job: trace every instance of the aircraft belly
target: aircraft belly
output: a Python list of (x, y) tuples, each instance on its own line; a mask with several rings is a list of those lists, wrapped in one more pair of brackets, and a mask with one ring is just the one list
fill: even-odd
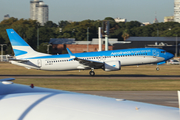
[(44, 64), (41, 68), (43, 70), (74, 70), (78, 68), (76, 67), (80, 64), (79, 63), (75, 61), (72, 61), (68, 62), (62, 62), (50, 64), (46, 65), (48, 64)]

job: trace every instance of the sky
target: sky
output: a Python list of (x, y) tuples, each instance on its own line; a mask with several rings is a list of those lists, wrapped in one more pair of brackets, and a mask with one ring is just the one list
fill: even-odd
[[(128, 19), (127, 20), (127, 21), (131, 21), (148, 22), (153, 23), (156, 15), (159, 22), (163, 22), (165, 16), (173, 16), (174, 12), (174, 0), (42, 0), (46, 4), (49, 6), (49, 20), (54, 22), (57, 23), (62, 20), (81, 21), (89, 19), (92, 20), (102, 20), (107, 17), (118, 18), (116, 17)], [(19, 19), (23, 18), (24, 19), (29, 19), (30, 17), (30, 0), (0, 0), (0, 21), (2, 21), (5, 15), (9, 13), (10, 17), (14, 17)]]

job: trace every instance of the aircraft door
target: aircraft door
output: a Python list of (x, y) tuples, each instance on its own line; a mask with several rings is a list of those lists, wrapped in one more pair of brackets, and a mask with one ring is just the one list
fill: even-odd
[(154, 58), (156, 58), (156, 50), (153, 50), (152, 53)]
[(37, 64), (40, 68), (42, 66), (42, 62), (39, 58), (37, 61)]

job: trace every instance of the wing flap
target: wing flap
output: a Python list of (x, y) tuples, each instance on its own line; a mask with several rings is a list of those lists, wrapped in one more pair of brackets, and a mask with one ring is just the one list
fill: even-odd
[(78, 58), (77, 57), (73, 60), (79, 61), (79, 63), (93, 68), (99, 68), (103, 66), (105, 64), (102, 62), (92, 61)]
[(93, 68), (100, 68), (105, 64), (102, 62), (100, 62), (88, 60), (82, 59), (77, 57), (67, 48), (68, 53), (70, 57), (69, 61), (72, 60), (80, 61), (79, 62), (80, 64)]

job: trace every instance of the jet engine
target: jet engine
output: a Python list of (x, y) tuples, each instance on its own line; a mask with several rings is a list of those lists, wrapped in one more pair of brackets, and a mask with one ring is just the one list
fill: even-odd
[(117, 60), (113, 61), (108, 61), (104, 62), (103, 70), (106, 71), (114, 71), (121, 70), (121, 62)]

